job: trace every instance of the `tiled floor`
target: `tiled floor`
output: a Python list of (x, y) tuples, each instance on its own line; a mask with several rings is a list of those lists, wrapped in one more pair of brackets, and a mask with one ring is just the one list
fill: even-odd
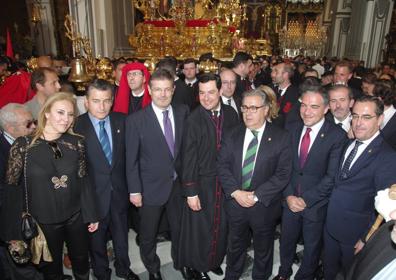
[[(173, 266), (170, 254), (170, 242), (158, 243), (157, 252), (161, 260), (161, 273), (164, 280), (183, 280), (181, 273), (175, 270)], [(139, 249), (135, 242), (135, 237), (136, 235), (134, 231), (130, 230), (129, 235), (129, 254), (132, 265), (131, 264), (131, 269), (137, 274), (138, 274), (141, 280), (148, 280), (148, 274), (140, 258)], [(279, 264), (279, 243), (277, 239), (274, 244), (274, 256), (273, 275), (277, 275)], [(248, 253), (250, 260), (247, 261), (248, 268), (246, 272), (241, 279), (246, 280), (251, 279), (252, 261), (253, 255), (252, 251)], [(209, 275), (212, 280), (219, 280), (224, 278), (224, 276), (218, 276), (210, 272)], [(111, 279), (121, 279), (115, 276), (114, 270), (112, 267), (113, 274)], [(70, 270), (65, 269), (65, 273), (72, 275)], [(293, 270), (296, 271), (298, 267), (295, 265), (293, 265)], [(225, 270), (225, 261), (222, 265), (223, 270)], [(301, 250), (301, 247), (299, 246), (298, 250)], [(95, 279), (92, 274), (92, 279)], [(113, 265), (111, 262), (111, 266)]]

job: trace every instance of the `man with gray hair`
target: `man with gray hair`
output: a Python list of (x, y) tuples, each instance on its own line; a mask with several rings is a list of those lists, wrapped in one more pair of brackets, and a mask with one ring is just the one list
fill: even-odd
[(28, 110), (25, 105), (14, 103), (9, 103), (3, 107), (0, 111), (0, 125), (1, 129), (0, 142), (0, 180), (3, 181), (5, 174), (6, 165), (8, 158), (10, 148), (16, 138), (27, 135), (33, 132), (36, 126), (36, 124), (33, 119), (32, 114)]
[(294, 279), (313, 279), (315, 271), (318, 265), (322, 244), (322, 233), (325, 219), (328, 200), (334, 185), (334, 177), (337, 170), (343, 145), (347, 140), (346, 133), (332, 122), (324, 118), (329, 108), (329, 100), (318, 80), (317, 84), (304, 82), (300, 88), (302, 93), (300, 111), (302, 122), (289, 123), (286, 127), (291, 134), (293, 155), (292, 160), (293, 167), (291, 179), (283, 194), (285, 200), (283, 204), (281, 236), (280, 241), (280, 264), (279, 273), (274, 279), (280, 280), (287, 279), (292, 275), (292, 266), (297, 245), (301, 232), (303, 233), (304, 247), (304, 254), (302, 263)]
[(230, 134), (226, 135), (223, 139), (218, 160), (217, 171), (225, 196), (225, 207), (229, 228), (229, 234), (227, 250), (227, 265), (225, 279), (230, 280), (238, 280), (242, 274), (248, 246), (252, 235), (254, 250), (253, 279), (267, 279), (272, 275), (273, 253), (273, 244), (276, 224), (281, 214), (282, 191), (289, 181), (292, 168), (292, 155), (290, 139), (287, 132), (271, 123), (266, 121), (270, 110), (270, 105), (268, 97), (261, 89), (255, 89), (244, 93), (241, 108), (244, 123), (232, 130)]

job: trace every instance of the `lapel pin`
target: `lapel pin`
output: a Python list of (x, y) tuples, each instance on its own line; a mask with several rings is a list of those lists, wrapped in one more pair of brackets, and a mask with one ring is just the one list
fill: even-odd
[(273, 140), (269, 137), (268, 140), (269, 141)]
[(117, 129), (117, 133), (120, 133), (120, 129)]
[(323, 132), (320, 136), (322, 139), (324, 136)]
[(372, 151), (372, 149), (370, 149), (369, 148), (368, 153), (371, 153)]

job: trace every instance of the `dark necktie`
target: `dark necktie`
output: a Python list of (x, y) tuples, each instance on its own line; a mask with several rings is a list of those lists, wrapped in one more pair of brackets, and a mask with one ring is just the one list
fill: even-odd
[(249, 144), (245, 155), (242, 167), (242, 189), (245, 190), (249, 189), (251, 183), (256, 155), (258, 144), (258, 131), (252, 130), (251, 132), (253, 133), (254, 137)]
[(300, 147), (300, 155), (299, 159), (300, 163), (300, 168), (303, 168), (307, 158), (309, 150), (310, 142), (310, 133), (312, 129), (308, 127), (302, 139)]
[(338, 126), (342, 128), (343, 126), (342, 122), (337, 123)]
[(346, 179), (348, 176), (349, 171), (351, 164), (357, 153), (358, 149), (361, 144), (364, 144), (360, 141), (356, 140), (355, 145), (351, 152), (349, 154), (343, 165), (340, 176), (342, 179)]
[(188, 83), (188, 86), (191, 87), (192, 87), (192, 83)]
[(230, 107), (231, 105), (231, 99), (228, 99), (227, 102)]
[(100, 127), (99, 132), (99, 140), (101, 144), (102, 148), (103, 151), (109, 163), (111, 164), (112, 158), (112, 152), (108, 135), (105, 128), (105, 121), (103, 120), (98, 122)]
[(168, 114), (169, 112), (170, 111), (166, 110), (164, 111), (163, 112), (163, 118), (164, 134), (167, 144), (172, 155), (173, 157), (174, 155), (174, 140), (172, 124)]

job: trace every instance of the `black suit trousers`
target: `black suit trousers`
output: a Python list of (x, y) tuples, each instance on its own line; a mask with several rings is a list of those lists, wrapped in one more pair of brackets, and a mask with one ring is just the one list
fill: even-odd
[(229, 233), (227, 255), (227, 266), (225, 279), (230, 280), (239, 279), (243, 271), (248, 247), (250, 244), (250, 237), (253, 236), (254, 260), (252, 279), (256, 280), (261, 279), (267, 279), (272, 275), (274, 234), (277, 221), (281, 213), (281, 205), (280, 201), (272, 203), (269, 207), (265, 207), (262, 203), (257, 203), (253, 206), (249, 208), (245, 208), (241, 206), (234, 200), (228, 200), (225, 205), (229, 227)]
[[(104, 219), (99, 221), (99, 226), (98, 230), (90, 235), (90, 248), (92, 260), (92, 264), (95, 276), (100, 280), (110, 279), (111, 272), (109, 268), (109, 263), (107, 253), (107, 244), (109, 233), (111, 237), (115, 255), (115, 260), (114, 264), (116, 271), (116, 275), (125, 276), (129, 273), (130, 261), (128, 254), (128, 225), (127, 210), (123, 211), (124, 212), (114, 211), (110, 206), (110, 210)], [(116, 202), (111, 202), (111, 205), (115, 205)]]
[(66, 241), (69, 256), (71, 261), (74, 279), (79, 280), (89, 280), (88, 242), (88, 230), (87, 225), (83, 223), (81, 213), (79, 212), (64, 222), (55, 224), (39, 224), (46, 238), (50, 252), (54, 261), (49, 263), (44, 262), (40, 263), (40, 269), (46, 280), (63, 280), (63, 246)]
[(282, 225), (280, 243), (280, 254), (281, 266), (279, 269), (279, 275), (285, 278), (289, 278), (292, 274), (292, 267), (298, 241), (301, 234), (303, 235), (304, 247), (304, 256), (300, 267), (295, 277), (296, 280), (301, 279), (314, 279), (315, 272), (318, 265), (322, 244), (322, 237), (324, 221), (311, 221), (303, 217), (302, 212), (294, 213), (285, 205), (282, 215)]
[(180, 223), (182, 199), (180, 191), (180, 184), (178, 180), (175, 180), (173, 184), (173, 189), (167, 202), (163, 205), (159, 206), (155, 205), (153, 206), (144, 204), (139, 210), (140, 220), (139, 232), (140, 240), (140, 253), (142, 261), (149, 273), (155, 273), (160, 271), (160, 260), (156, 252), (156, 238), (162, 215), (166, 214), (169, 222), (172, 246), (171, 244), (171, 255), (176, 269), (179, 269), (178, 260), (177, 256), (180, 230)]

